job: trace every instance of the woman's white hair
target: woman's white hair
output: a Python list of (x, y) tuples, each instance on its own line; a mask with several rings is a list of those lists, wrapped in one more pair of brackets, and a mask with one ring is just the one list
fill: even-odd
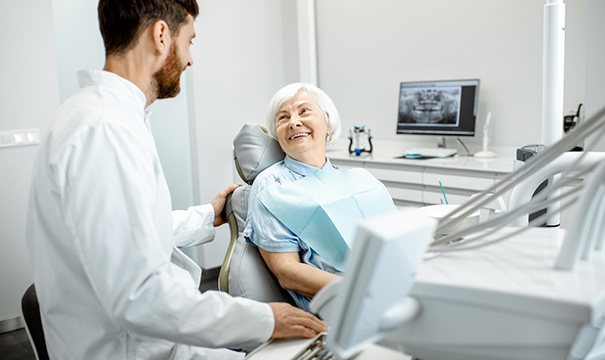
[(317, 104), (325, 114), (328, 125), (328, 129), (330, 133), (326, 141), (328, 145), (333, 144), (340, 134), (340, 116), (331, 98), (322, 90), (314, 85), (306, 83), (293, 83), (283, 87), (277, 91), (269, 103), (267, 108), (266, 123), (269, 133), (272, 137), (277, 139), (276, 120), (276, 115), (282, 105), (297, 94), (303, 91), (316, 97)]

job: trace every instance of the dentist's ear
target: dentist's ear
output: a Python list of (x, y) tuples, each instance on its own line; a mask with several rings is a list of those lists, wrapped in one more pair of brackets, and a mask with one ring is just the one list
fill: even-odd
[(161, 53), (165, 53), (169, 50), (171, 42), (171, 33), (168, 24), (163, 20), (157, 20), (151, 25), (152, 29), (153, 39), (154, 45), (157, 51)]

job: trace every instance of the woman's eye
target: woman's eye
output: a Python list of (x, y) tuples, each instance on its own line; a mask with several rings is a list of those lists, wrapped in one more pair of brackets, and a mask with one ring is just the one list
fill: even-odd
[(300, 113), (301, 115), (306, 113), (310, 110), (306, 108), (302, 108), (299, 113)]

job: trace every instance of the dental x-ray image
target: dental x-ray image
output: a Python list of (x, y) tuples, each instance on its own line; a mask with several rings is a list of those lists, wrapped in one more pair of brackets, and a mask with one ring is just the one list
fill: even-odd
[(425, 88), (413, 87), (408, 89), (401, 89), (400, 97), (399, 119), (399, 123), (405, 123), (409, 125), (428, 126), (432, 125), (447, 126), (459, 126), (459, 114), (461, 91), (461, 87), (429, 87)]

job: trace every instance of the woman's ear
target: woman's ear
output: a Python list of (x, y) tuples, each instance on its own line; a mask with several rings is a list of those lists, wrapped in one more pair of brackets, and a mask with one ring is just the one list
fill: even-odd
[(323, 112), (325, 113), (325, 118), (327, 125), (326, 143), (332, 139), (333, 131), (332, 127), (331, 127), (329, 114), (327, 112)]

